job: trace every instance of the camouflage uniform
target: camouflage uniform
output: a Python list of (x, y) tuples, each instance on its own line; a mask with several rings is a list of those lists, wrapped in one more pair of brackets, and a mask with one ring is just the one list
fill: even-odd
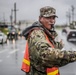
[[(52, 48), (46, 39), (45, 32), (44, 28), (39, 26), (42, 26), (42, 24), (38, 22), (35, 22), (33, 25), (33, 27), (29, 28), (23, 32), (26, 32), (24, 33), (23, 33), (27, 40), (28, 40), (29, 48), (30, 57), (31, 63), (31, 68), (29, 73), (27, 74), (32, 75), (46, 75), (46, 68), (55, 66), (60, 67), (65, 65), (71, 62), (72, 62), (76, 61), (76, 51), (68, 51), (64, 50), (64, 51), (61, 50), (63, 47), (61, 43), (60, 42), (56, 42), (54, 39), (57, 37), (57, 33), (54, 31), (55, 32), (50, 31), (48, 32), (52, 35), (49, 37), (48, 36), (49, 39), (52, 43), (55, 47), (56, 48)], [(54, 38), (52, 39), (50, 39), (53, 35)], [(41, 14), (42, 15), (45, 13)]]

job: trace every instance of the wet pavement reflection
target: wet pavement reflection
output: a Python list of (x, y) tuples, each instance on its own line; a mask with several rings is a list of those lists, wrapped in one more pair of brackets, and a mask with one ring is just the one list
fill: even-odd
[(2, 45), (0, 43), (0, 75), (25, 75), (25, 73), (21, 71), (21, 67), (23, 55), (25, 47), (25, 45), (26, 41), (23, 39), (22, 39), (15, 41), (16, 40), (11, 41), (7, 40), (7, 43)]

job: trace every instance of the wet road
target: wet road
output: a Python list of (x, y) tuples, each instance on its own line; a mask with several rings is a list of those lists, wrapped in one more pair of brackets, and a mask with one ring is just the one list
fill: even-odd
[(15, 42), (17, 43), (12, 42), (8, 42), (8, 44), (7, 44), (2, 45), (4, 46), (0, 45), (0, 75), (24, 75), (26, 74), (22, 71), (21, 70), (21, 65), (24, 51), (25, 47), (25, 40), (19, 40), (17, 41)]
[[(15, 42), (16, 41), (10, 42), (12, 41), (9, 42), (8, 40), (7, 44), (1, 45), (0, 46), (0, 75), (26, 75), (22, 70), (21, 72), (21, 67), (23, 55), (25, 47), (25, 43), (27, 42), (23, 39), (19, 39), (19, 40)], [(59, 68), (60, 70), (60, 74), (63, 75), (76, 75), (76, 62), (72, 63), (71, 63), (65, 66)], [(76, 50), (76, 43), (71, 43), (66, 41), (66, 35), (65, 34), (61, 34), (61, 33), (62, 32), (58, 31), (60, 39), (62, 39), (64, 44), (65, 44), (64, 47), (66, 50)]]

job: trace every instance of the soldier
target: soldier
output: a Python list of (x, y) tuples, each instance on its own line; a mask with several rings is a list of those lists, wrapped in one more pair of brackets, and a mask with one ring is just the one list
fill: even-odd
[[(62, 50), (63, 46), (62, 42), (61, 41), (59, 42), (55, 41), (55, 39), (58, 35), (54, 29), (55, 20), (58, 16), (56, 15), (56, 11), (53, 7), (47, 6), (42, 8), (41, 7), (40, 12), (39, 21), (38, 21), (34, 23), (33, 24), (33, 25), (27, 28), (23, 31), (23, 35), (26, 39), (28, 44), (28, 48), (27, 48), (29, 51), (29, 59), (30, 60), (26, 61), (25, 57), (23, 63), (28, 65), (29, 67), (30, 65), (30, 68), (28, 72), (24, 71), (27, 73), (25, 74), (34, 75), (60, 75), (59, 72), (59, 67), (63, 66), (71, 62), (72, 62), (76, 61), (76, 51), (70, 51)], [(24, 72), (23, 68), (22, 69)]]

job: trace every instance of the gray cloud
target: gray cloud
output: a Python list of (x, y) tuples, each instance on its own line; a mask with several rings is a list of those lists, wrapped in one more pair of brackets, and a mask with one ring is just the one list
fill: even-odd
[[(17, 12), (17, 20), (21, 20), (32, 19), (37, 20), (39, 15), (39, 9), (44, 6), (51, 6), (55, 8), (56, 8), (57, 12), (57, 14), (59, 18), (58, 18), (56, 23), (61, 24), (66, 23), (66, 13), (70, 8), (71, 10), (71, 5), (74, 5), (74, 7), (76, 7), (76, 6), (75, 2), (76, 4), (76, 0), (0, 0), (0, 20), (4, 19), (3, 18), (3, 14), (5, 14), (5, 17), (6, 21), (10, 21), (10, 18), (9, 17), (11, 13), (11, 9), (14, 9), (14, 4), (16, 1), (18, 11)], [(76, 13), (76, 9), (75, 8), (75, 13)]]

